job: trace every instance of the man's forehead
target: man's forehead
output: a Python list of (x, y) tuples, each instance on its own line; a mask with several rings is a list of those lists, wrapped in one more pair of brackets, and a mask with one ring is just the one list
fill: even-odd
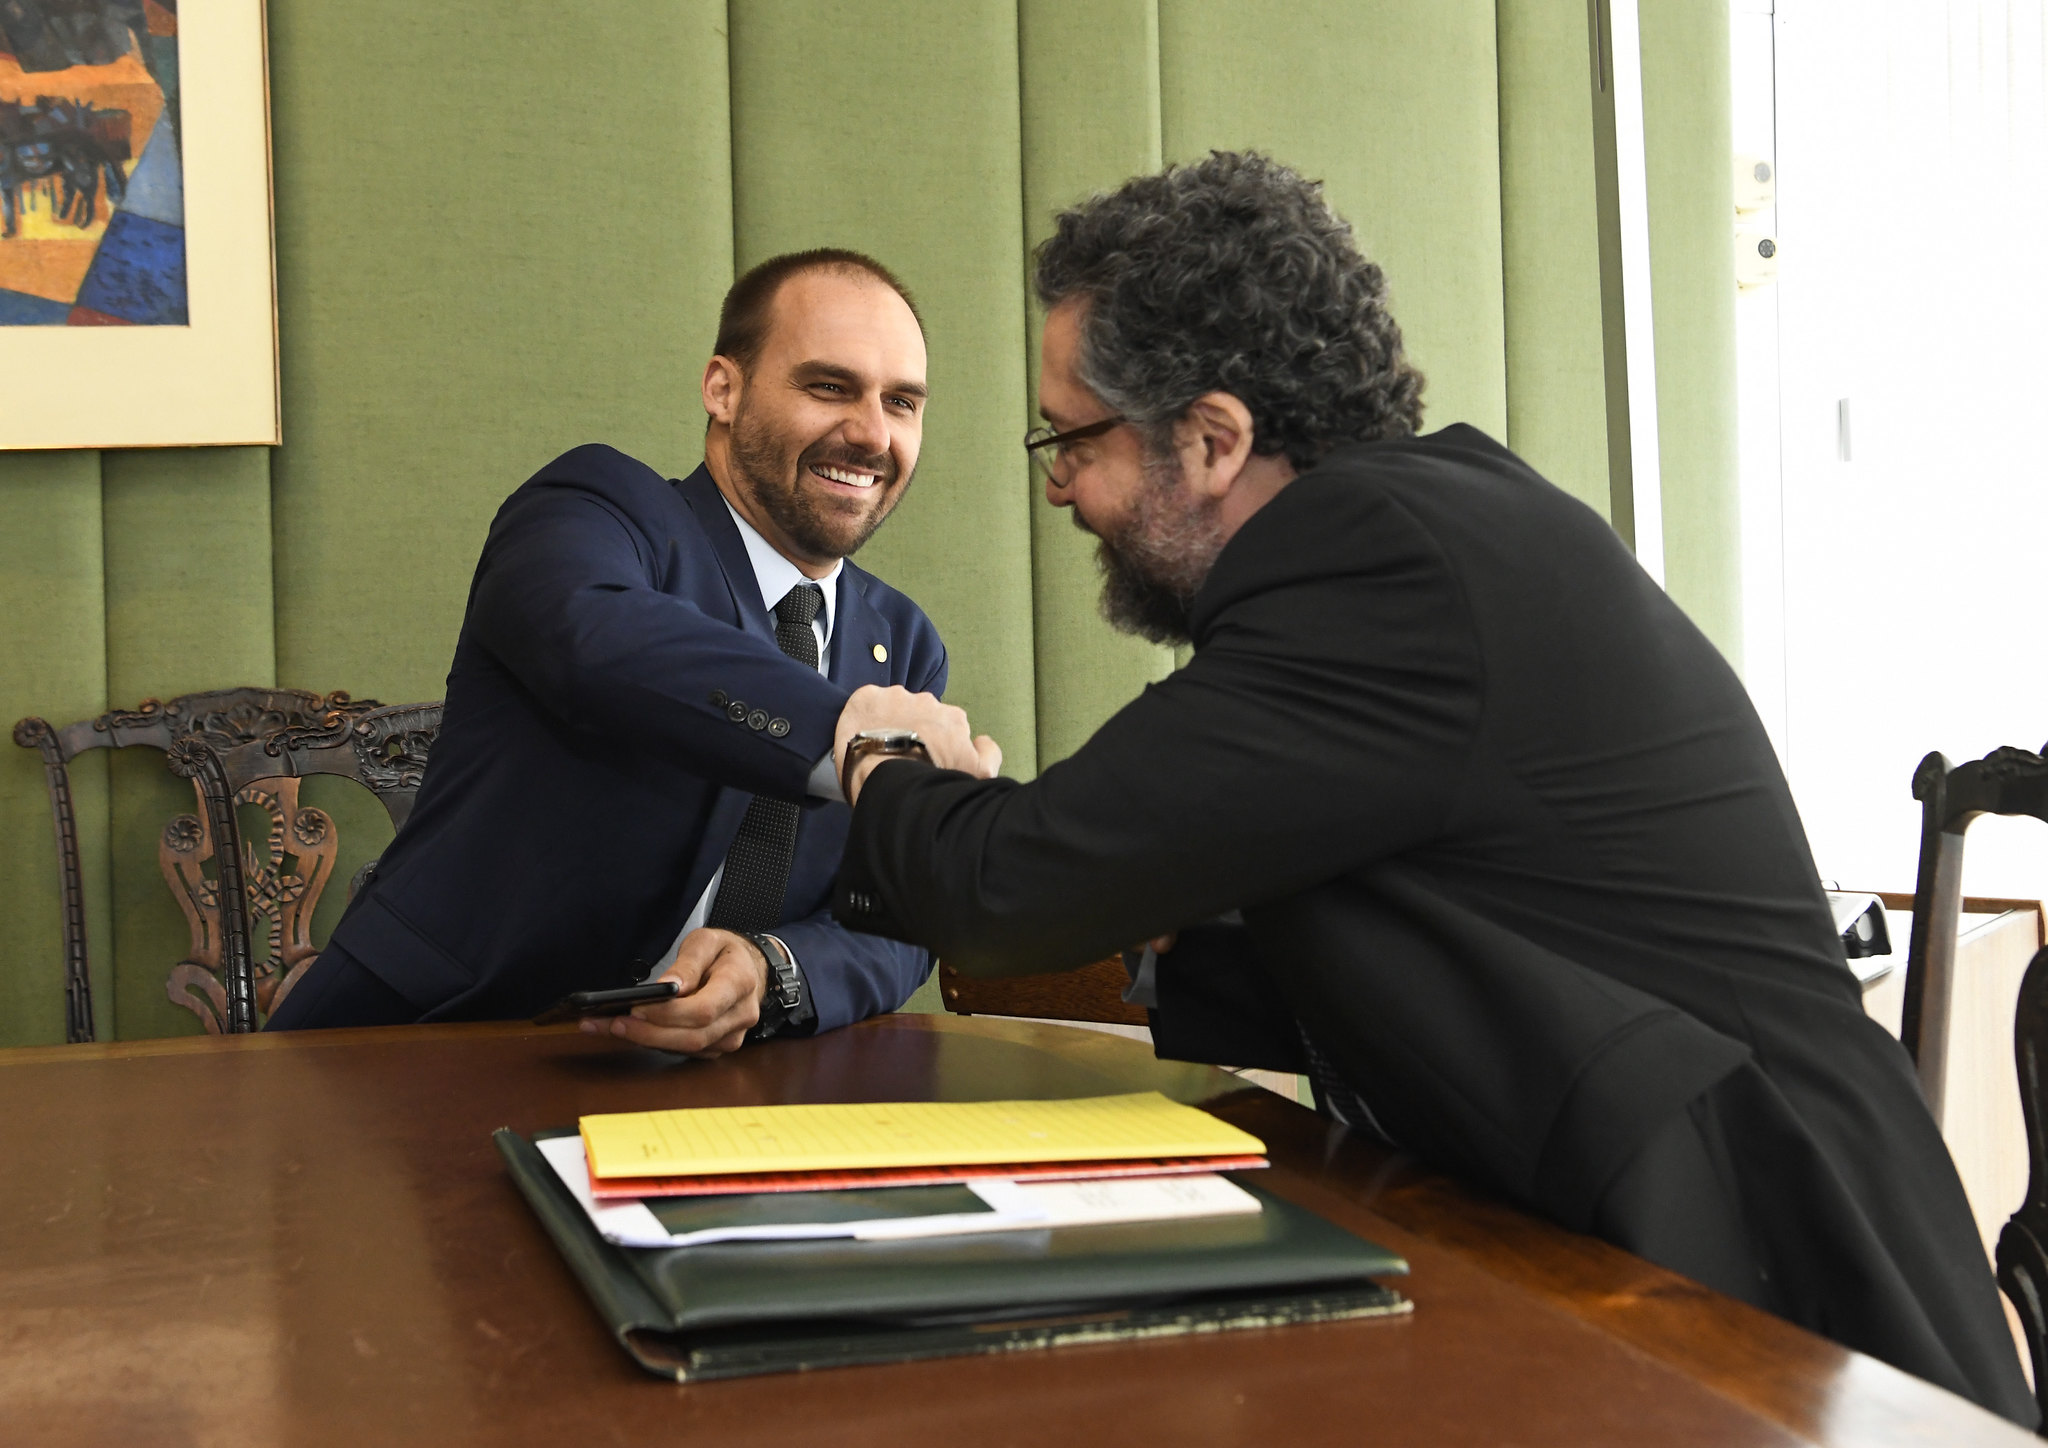
[(787, 278), (772, 300), (767, 341), (771, 347), (782, 345), (809, 356), (826, 340), (858, 342), (899, 355), (914, 354), (921, 375), (925, 348), (922, 331), (907, 304), (891, 287), (864, 272), (818, 269)]
[(1075, 426), (1093, 419), (1106, 409), (1075, 372), (1075, 365), (1081, 315), (1078, 304), (1069, 302), (1056, 307), (1047, 317), (1041, 353), (1039, 394), (1040, 412), (1050, 422)]

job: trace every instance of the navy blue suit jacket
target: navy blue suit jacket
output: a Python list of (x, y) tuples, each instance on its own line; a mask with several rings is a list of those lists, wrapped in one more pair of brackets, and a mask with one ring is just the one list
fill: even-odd
[(827, 899), (849, 826), (847, 807), (804, 797), (813, 764), (831, 749), (836, 721), (851, 689), (871, 682), (941, 693), (948, 658), (934, 626), (911, 600), (848, 562), (841, 573), (829, 643), (829, 678), (782, 654), (737, 526), (705, 468), (675, 482), (609, 447), (586, 444), (549, 463), (501, 506), (482, 551), (447, 685), (444, 721), (413, 812), (331, 938), (432, 1020), (528, 1017), (570, 990), (630, 984), (662, 957), (724, 858), (754, 792), (804, 803), (779, 935), (800, 960), (824, 1030), (899, 1007), (930, 971), (925, 950), (848, 930), (830, 918)]

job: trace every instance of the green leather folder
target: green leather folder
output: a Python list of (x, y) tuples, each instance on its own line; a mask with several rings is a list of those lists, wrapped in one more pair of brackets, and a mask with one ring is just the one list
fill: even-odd
[(1408, 1270), (1399, 1257), (1235, 1176), (1263, 1202), (1260, 1215), (881, 1242), (849, 1240), (734, 1243), (684, 1248), (625, 1249), (606, 1243), (528, 1138), (502, 1128), (493, 1135), (515, 1182), (620, 1343), (648, 1372), (681, 1381), (1391, 1315), (1408, 1312), (1412, 1304), (1373, 1279)]

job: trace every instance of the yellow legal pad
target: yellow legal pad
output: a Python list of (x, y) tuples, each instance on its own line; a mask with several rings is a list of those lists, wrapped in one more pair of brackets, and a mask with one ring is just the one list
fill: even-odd
[(1198, 1109), (1176, 1103), (1156, 1092), (1090, 1098), (962, 1103), (866, 1103), (704, 1108), (584, 1116), (579, 1123), (593, 1177), (690, 1176), (763, 1171), (822, 1171), (873, 1168), (1263, 1154), (1261, 1140)]

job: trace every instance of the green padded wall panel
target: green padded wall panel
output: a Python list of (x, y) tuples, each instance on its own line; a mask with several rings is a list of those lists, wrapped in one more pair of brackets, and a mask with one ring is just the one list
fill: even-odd
[(345, 689), (394, 702), (439, 697), (478, 547), (497, 504), (548, 458), (581, 441), (606, 440), (669, 471), (693, 463), (696, 381), (731, 267), (724, 8), (713, 0), (619, 0), (568, 9), (550, 0), (276, 1), (269, 7), (285, 434), (274, 464), (278, 679), (285, 685)]
[[(209, 688), (274, 683), (274, 656), (269, 449), (259, 448), (111, 451), (102, 455), (106, 609), (106, 689), (112, 708)], [(193, 785), (170, 774), (154, 750), (128, 750), (110, 757), (110, 856), (114, 925), (111, 953), (114, 981), (111, 1017), (99, 1021), (102, 1039), (197, 1033), (199, 1018), (167, 1000), (167, 972), (189, 952), (189, 930), (156, 864), (159, 837), (168, 818), (198, 811)]]
[[(1019, 11), (1023, 132), (1023, 184), (1026, 248), (1034, 248), (1050, 233), (1057, 210), (1161, 165), (1157, 0), (1021, 0)], [(1173, 652), (1109, 629), (1096, 608), (1100, 590), (1093, 540), (1071, 525), (1071, 512), (1050, 506), (1034, 486), (1032, 506), (1033, 607), (1039, 765), (1044, 767), (1070, 754), (1146, 683), (1172, 670)], [(1041, 314), (1029, 292), (1027, 263), (1027, 338), (1033, 421)]]
[[(106, 667), (99, 454), (91, 452), (0, 453), (0, 619), (4, 619), (4, 647), (0, 647), (0, 726), (10, 733), (15, 719), (37, 713), (59, 726), (104, 711)], [(15, 747), (9, 739), (0, 755), (0, 1045), (43, 1044), (64, 1040), (61, 921), (56, 847), (42, 766), (36, 753)], [(94, 753), (71, 770), (88, 889), (88, 941), (95, 959), (94, 994), (102, 1039), (112, 998), (108, 943), (105, 755)]]
[(1605, 515), (1609, 514), (1608, 465), (1588, 9), (1580, 0), (1498, 0), (1499, 92), (1508, 423), (1508, 444), (1544, 475)]
[(917, 297), (927, 328), (931, 396), (917, 481), (859, 561), (924, 606), (945, 637), (952, 663), (949, 697), (1004, 746), (1007, 772), (1028, 777), (1035, 767), (1029, 470), (1018, 443), (1026, 427), (1017, 21), (1013, 0), (907, 0), (881, 11), (845, 0), (733, 0), (731, 18), (735, 254), (741, 268), (781, 252), (836, 243), (870, 253), (899, 274)]
[(1741, 663), (1739, 479), (1736, 431), (1735, 317), (1729, 33), (1726, 0), (1641, 0), (1641, 47), (1667, 589), (1739, 670)]
[(1168, 160), (1195, 159), (1211, 149), (1259, 148), (1325, 182), (1328, 198), (1389, 276), (1392, 305), (1409, 352), (1428, 377), (1426, 427), (1469, 421), (1498, 438), (1508, 431), (1502, 294), (1501, 193), (1493, 0), (1260, 0), (1160, 0), (1163, 142)]

